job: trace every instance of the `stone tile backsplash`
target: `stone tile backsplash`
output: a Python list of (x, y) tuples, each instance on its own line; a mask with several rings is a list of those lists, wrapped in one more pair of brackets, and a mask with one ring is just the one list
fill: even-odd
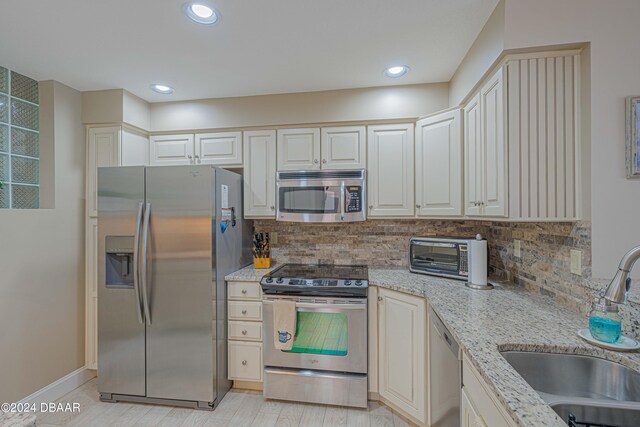
[[(363, 222), (319, 224), (277, 222), (273, 220), (254, 220), (255, 232), (278, 232), (277, 244), (272, 247), (273, 261), (280, 263), (326, 263), (408, 267), (408, 247), (410, 238), (416, 236), (431, 236), (472, 237), (479, 233), (489, 240), (489, 273), (492, 278), (538, 293), (553, 296), (557, 302), (574, 311), (586, 314), (590, 302), (605, 283), (591, 279), (591, 224), (587, 222), (509, 222), (464, 220), (376, 219)], [(622, 308), (626, 333), (637, 336), (640, 331), (640, 315), (640, 303), (636, 301)], [(570, 249), (582, 250), (582, 276), (570, 273)], [(514, 239), (521, 240), (521, 258), (514, 257)]]

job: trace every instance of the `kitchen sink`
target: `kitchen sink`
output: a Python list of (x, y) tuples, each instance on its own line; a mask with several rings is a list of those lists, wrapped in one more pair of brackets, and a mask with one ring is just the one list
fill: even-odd
[(638, 427), (640, 423), (640, 373), (617, 363), (594, 357), (578, 355), (532, 352), (506, 351), (501, 353), (506, 360), (561, 418), (571, 426), (603, 426)]
[(587, 403), (583, 404), (577, 403), (557, 403), (550, 406), (563, 420), (573, 422), (576, 427), (591, 426), (639, 427), (640, 422), (640, 407), (621, 407), (625, 405), (599, 405), (592, 403)]

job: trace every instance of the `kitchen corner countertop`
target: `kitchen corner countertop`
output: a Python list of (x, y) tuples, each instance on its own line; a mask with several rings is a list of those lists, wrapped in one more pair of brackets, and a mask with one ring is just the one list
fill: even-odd
[[(589, 355), (603, 358), (620, 363), (635, 370), (640, 370), (640, 352), (622, 353), (609, 351), (590, 345), (577, 336), (577, 330), (587, 327), (586, 318), (559, 305), (550, 297), (535, 294), (510, 286), (496, 285), (495, 289), (487, 291), (473, 290), (465, 286), (464, 282), (411, 273), (406, 269), (369, 267), (369, 284), (427, 298), (430, 305), (450, 330), (468, 357), (498, 398), (517, 425), (529, 427), (546, 426), (567, 426), (499, 353), (504, 350), (531, 351)], [(226, 281), (259, 281), (269, 269), (255, 269), (250, 266), (226, 276)]]
[(32, 413), (22, 413), (4, 412), (0, 411), (0, 427), (29, 427), (36, 426), (36, 415)]

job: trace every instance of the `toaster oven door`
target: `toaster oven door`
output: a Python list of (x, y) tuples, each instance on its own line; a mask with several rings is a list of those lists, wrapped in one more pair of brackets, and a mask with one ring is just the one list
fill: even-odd
[(457, 243), (435, 242), (421, 242), (412, 242), (410, 252), (410, 264), (412, 270), (421, 272), (437, 274), (447, 277), (452, 277), (461, 278), (460, 258), (461, 260), (460, 248)]

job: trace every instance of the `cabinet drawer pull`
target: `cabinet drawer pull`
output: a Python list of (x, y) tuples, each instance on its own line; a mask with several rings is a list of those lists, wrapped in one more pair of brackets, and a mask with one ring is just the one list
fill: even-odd
[(243, 360), (242, 363), (243, 366), (246, 366), (247, 364), (247, 360)]
[(248, 314), (247, 313), (247, 310), (242, 310), (241, 314), (242, 313), (244, 315)]
[(248, 331), (247, 333), (247, 330), (242, 330), (242, 335), (247, 335)]
[(243, 294), (247, 294), (247, 290), (246, 289), (242, 289), (241, 293)]

